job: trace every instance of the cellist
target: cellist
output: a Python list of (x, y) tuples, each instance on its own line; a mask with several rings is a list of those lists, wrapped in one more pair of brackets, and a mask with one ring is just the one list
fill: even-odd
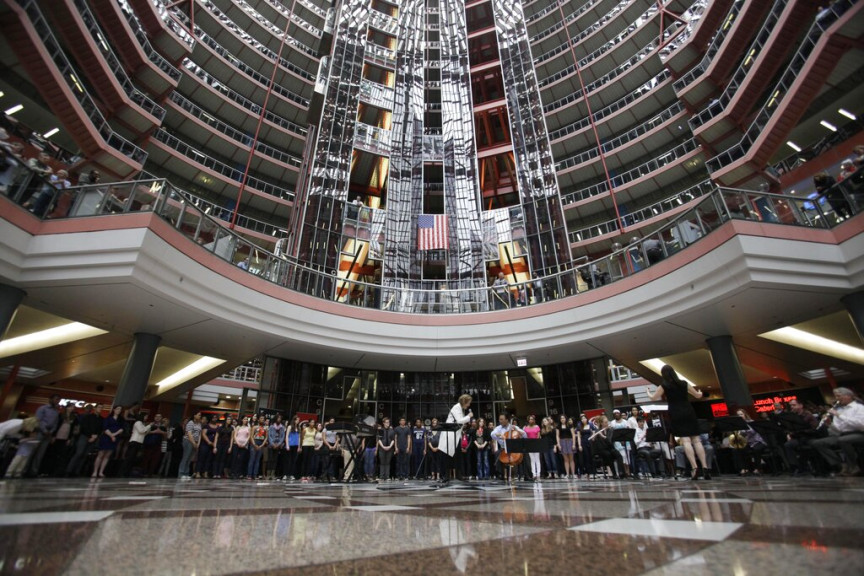
[(499, 460), (504, 464), (505, 473), (505, 477), (508, 482), (512, 479), (512, 473), (513, 465), (519, 462), (509, 463), (509, 459), (518, 457), (521, 462), (522, 454), (514, 454), (508, 457), (506, 450), (506, 440), (522, 438), (526, 437), (524, 430), (511, 423), (509, 414), (504, 413), (499, 414), (499, 425), (492, 431), (491, 436), (498, 444), (499, 448)]

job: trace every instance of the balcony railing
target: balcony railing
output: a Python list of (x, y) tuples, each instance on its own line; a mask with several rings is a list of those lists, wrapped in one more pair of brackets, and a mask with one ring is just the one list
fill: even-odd
[(689, 120), (690, 126), (694, 130), (701, 126), (714, 117), (722, 114), (735, 95), (746, 80), (752, 66), (756, 61), (764, 46), (773, 34), (777, 22), (780, 18), (789, 0), (776, 0), (772, 9), (735, 73), (727, 84), (723, 92), (719, 98), (712, 101), (709, 106), (698, 113)]
[(744, 5), (744, 1), (735, 1), (732, 6), (720, 29), (715, 34), (710, 42), (705, 54), (700, 62), (698, 63), (673, 84), (674, 90), (678, 93), (700, 76), (707, 70), (731, 29), (734, 22), (741, 9)]
[(55, 219), (143, 212), (152, 212), (205, 250), (231, 263), (243, 263), (247, 272), (294, 291), (350, 305), (404, 313), (473, 313), (537, 304), (551, 300), (571, 297), (633, 275), (696, 243), (731, 219), (749, 220), (772, 225), (829, 229), (860, 213), (864, 196), (851, 177), (818, 196), (804, 198), (733, 189), (714, 189), (692, 207), (651, 234), (616, 250), (607, 256), (576, 266), (571, 266), (557, 274), (496, 288), (468, 283), (432, 281), (405, 281), (399, 284), (383, 285), (342, 278), (328, 270), (316, 269), (264, 250), (222, 225), (200, 208), (189, 203), (171, 183), (164, 179), (81, 186), (59, 191), (20, 163), (6, 191), (10, 199), (40, 218)]
[(136, 39), (147, 58), (175, 82), (179, 82), (182, 75), (180, 71), (166, 60), (150, 43), (144, 30), (136, 14), (126, 0), (117, 0), (122, 12), (134, 34)]
[(86, 2), (82, 0), (74, 0), (74, 4), (79, 12), (81, 19), (118, 83), (128, 98), (140, 108), (161, 122), (165, 116), (165, 109), (159, 105), (138, 89), (134, 85), (128, 76), (124, 67), (120, 62), (109, 45), (97, 21)]
[(147, 157), (147, 153), (142, 149), (115, 132), (89, 94), (78, 79), (78, 74), (71, 65), (40, 9), (36, 0), (16, 0), (25, 12), (53, 62), (87, 117), (98, 132), (106, 144), (137, 163), (143, 165)]
[(722, 153), (710, 159), (705, 163), (708, 170), (713, 173), (730, 164), (744, 157), (769, 124), (774, 113), (781, 108), (780, 104), (796, 81), (799, 75), (824, 32), (842, 16), (857, 0), (838, 0), (828, 7), (821, 10), (810, 30), (780, 78), (770, 92), (767, 100), (739, 142)]
[[(230, 180), (241, 182), (243, 177), (243, 171), (232, 167), (200, 151), (170, 134), (162, 129), (157, 129), (153, 134), (154, 138), (186, 157)], [(253, 176), (247, 176), (246, 184), (251, 189), (282, 199), (293, 201), (295, 192)]]

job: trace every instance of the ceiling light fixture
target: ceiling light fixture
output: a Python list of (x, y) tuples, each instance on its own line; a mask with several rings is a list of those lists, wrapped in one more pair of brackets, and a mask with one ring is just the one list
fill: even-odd
[(791, 141), (787, 141), (786, 144), (796, 152), (800, 152), (803, 150), (798, 145)]
[[(659, 375), (661, 373), (662, 367), (667, 363), (662, 360), (658, 358), (648, 359), (649, 360), (640, 361), (640, 363), (652, 371)], [(676, 370), (677, 373), (680, 379), (686, 383), (691, 386), (695, 386), (692, 381), (691, 381)]]
[(43, 134), (44, 139), (45, 138), (49, 138), (53, 136), (59, 132), (59, 128), (55, 127), (48, 131)]
[(7, 115), (12, 115), (22, 110), (23, 109), (23, 105), (22, 104), (18, 104), (14, 106), (5, 110), (4, 113)]
[[(161, 389), (170, 387), (187, 381), (225, 363), (225, 360), (211, 357), (204, 356), (199, 359), (156, 383), (156, 386)], [(160, 393), (164, 391), (160, 389)]]
[(837, 132), (837, 127), (829, 122), (825, 120), (821, 120), (819, 124), (833, 132)]
[(856, 115), (843, 108), (839, 108), (841, 109), (838, 109), (839, 114), (840, 114), (851, 120), (857, 120), (857, 119)]
[(864, 349), (848, 345), (832, 339), (827, 338), (792, 327), (785, 327), (758, 335), (766, 339), (811, 351), (817, 353), (859, 364), (864, 364)]
[(0, 358), (12, 356), (63, 344), (107, 333), (108, 332), (82, 323), (71, 323), (9, 339), (0, 342)]

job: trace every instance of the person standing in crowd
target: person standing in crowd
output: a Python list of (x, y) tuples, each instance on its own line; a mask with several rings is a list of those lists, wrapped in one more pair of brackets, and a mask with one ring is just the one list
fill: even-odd
[[(541, 464), (540, 459), (542, 455), (538, 452), (530, 452), (529, 455), (531, 470), (531, 479), (536, 482), (540, 480), (541, 470)], [(535, 416), (531, 414), (528, 418), (528, 425), (524, 427), (525, 437), (529, 439), (540, 439), (541, 429), (537, 424)]]
[(501, 310), (513, 307), (509, 285), (504, 272), (500, 272), (492, 285), (493, 310)]
[(322, 443), (323, 441), (322, 452), (322, 460), (324, 469), (321, 474), (326, 476), (328, 483), (335, 476), (334, 472), (337, 464), (337, 459), (343, 456), (337, 432), (333, 429), (335, 425), (335, 419), (329, 418), (327, 425), (323, 428)]
[(477, 480), (488, 480), (490, 476), (489, 454), (490, 452), (490, 434), (486, 426), (485, 418), (480, 417), (477, 421), (477, 428), (474, 438), (474, 442), (477, 459)]
[(51, 443), (54, 434), (59, 424), (60, 415), (58, 410), (60, 398), (58, 394), (52, 394), (49, 400), (49, 403), (39, 407), (35, 414), (38, 424), (37, 436), (39, 444), (32, 456), (30, 460), (30, 475), (35, 476), (39, 475), (43, 459)]
[(260, 416), (256, 419), (252, 418), (253, 425), (251, 429), (251, 442), (249, 446), (249, 459), (247, 469), (247, 476), (249, 480), (261, 479), (260, 472), (260, 467), (262, 452), (267, 442), (267, 429), (264, 424), (264, 417)]
[(183, 441), (183, 452), (178, 473), (179, 479), (191, 479), (190, 468), (193, 453), (197, 450), (200, 443), (201, 431), (201, 420), (202, 416), (200, 412), (196, 412), (192, 419), (188, 421), (185, 427)]
[(123, 408), (121, 404), (113, 406), (110, 415), (103, 421), (103, 429), (99, 439), (99, 449), (91, 478), (105, 478), (104, 472), (111, 456), (116, 450), (119, 438), (123, 433), (122, 415)]
[(283, 476), (283, 480), (295, 480), (296, 476), (299, 475), (298, 464), (300, 445), (300, 439), (301, 425), (299, 417), (295, 415), (287, 429), (287, 442), (286, 446), (287, 456), (285, 462), (285, 467)]
[(202, 416), (202, 432), (197, 454), (195, 478), (209, 478), (212, 470), (215, 457), (217, 451), (218, 423), (214, 415), (210, 420), (206, 417)]
[(139, 412), (132, 427), (131, 436), (127, 448), (120, 474), (123, 477), (129, 477), (135, 465), (142, 448), (144, 441), (152, 426), (146, 424), (147, 416)]
[[(504, 412), (499, 415), (499, 424), (492, 432), (490, 436), (497, 443), (500, 450), (506, 451), (506, 438), (515, 431), (518, 438), (523, 438), (526, 436), (525, 431), (514, 424), (510, 420), (510, 416)], [(512, 480), (512, 466), (507, 466), (504, 472), (505, 479)]]
[(286, 435), (286, 429), (282, 422), (282, 414), (277, 414), (274, 420), (270, 425), (268, 431), (268, 441), (271, 457), (271, 462), (266, 476), (271, 479), (279, 477), (284, 467), (284, 450)]
[(579, 448), (580, 468), (583, 474), (591, 477), (596, 476), (596, 472), (594, 464), (590, 438), (597, 429), (596, 425), (587, 418), (587, 415), (581, 413), (579, 424), (577, 425), (579, 437)]
[(391, 426), (390, 418), (385, 417), (382, 421), (382, 429), (379, 431), (378, 442), (379, 478), (379, 482), (390, 481), (391, 463), (395, 445), (395, 431)]
[(556, 454), (557, 446), (557, 432), (554, 424), (554, 420), (550, 417), (544, 417), (541, 422), (541, 427), (540, 436), (544, 443), (544, 447), (542, 453), (543, 461), (546, 471), (546, 477), (552, 479), (556, 478), (557, 470)]
[(430, 462), (430, 475), (433, 480), (439, 480), (443, 479), (442, 471), (443, 465), (443, 459), (440, 448), (441, 432), (438, 428), (439, 422), (437, 418), (433, 418), (431, 423), (430, 430), (427, 435), (427, 452)]
[(312, 468), (314, 455), (314, 443), (316, 431), (315, 420), (303, 421), (300, 424), (300, 446), (298, 450), (298, 459), (297, 468), (302, 482), (308, 482), (311, 468)]
[(214, 478), (220, 479), (230, 475), (231, 462), (229, 457), (231, 452), (232, 440), (234, 429), (233, 420), (231, 416), (226, 416), (224, 420), (217, 430), (216, 453), (214, 460), (212, 474)]
[(426, 440), (427, 432), (421, 419), (417, 418), (411, 430), (412, 437), (411, 456), (411, 476), (417, 479), (426, 477), (425, 471), (420, 468), (424, 466), (425, 458), (427, 453), (426, 446)]
[(559, 424), (557, 428), (556, 443), (558, 451), (562, 456), (564, 465), (564, 473), (563, 477), (567, 479), (573, 479), (576, 473), (574, 460), (573, 441), (573, 430), (570, 421), (565, 414), (561, 414), (559, 418)]
[[(376, 436), (372, 437), (367, 440), (363, 454), (363, 465), (366, 481), (371, 482), (375, 481), (375, 467), (378, 448), (378, 435), (380, 432), (380, 427), (376, 432)], [(347, 444), (343, 441), (342, 444), (344, 450)]]
[(680, 438), (681, 443), (692, 470), (691, 479), (696, 480), (699, 476), (699, 466), (697, 466), (697, 458), (702, 467), (704, 480), (710, 479), (710, 469), (708, 465), (704, 448), (699, 437), (700, 433), (698, 421), (694, 410), (688, 399), (688, 394), (697, 399), (702, 397), (702, 392), (679, 378), (673, 367), (665, 364), (660, 371), (664, 382), (650, 396), (651, 401), (659, 401), (665, 393), (669, 408), (668, 412), (671, 423), (670, 428), (671, 434)]
[[(440, 436), (438, 448), (440, 451), (440, 457), (444, 459), (444, 467), (442, 471), (444, 475), (444, 479), (450, 479), (451, 460), (455, 454), (457, 448), (461, 443), (461, 430), (455, 431), (444, 431)], [(463, 394), (458, 399), (457, 403), (453, 405), (448, 413), (446, 421), (449, 424), (456, 424), (463, 425), (471, 420), (473, 414), (470, 408), (472, 401), (472, 397), (467, 394)]]
[(74, 405), (68, 404), (60, 409), (58, 424), (52, 443), (48, 450), (51, 473), (52, 476), (62, 476), (72, 455), (73, 445), (75, 440), (79, 433), (78, 416), (74, 409)]
[[(816, 440), (811, 443), (813, 447), (830, 468), (844, 476), (854, 476), (861, 473), (858, 463), (858, 450), (864, 447), (864, 404), (857, 400), (852, 390), (845, 387), (838, 387), (833, 392), (836, 401), (834, 405), (827, 413), (831, 420), (831, 424), (828, 428), (828, 436)], [(841, 462), (838, 451), (844, 455), (846, 462)]]
[[(623, 442), (615, 440), (613, 443), (615, 449), (621, 454), (624, 465), (624, 476), (627, 477), (631, 476), (631, 468), (630, 470), (632, 446), (629, 441)], [(612, 430), (623, 430), (630, 429), (628, 421), (623, 419), (623, 415), (621, 411), (617, 409), (613, 411), (613, 419), (610, 423)]]
[(165, 440), (167, 435), (166, 427), (161, 414), (156, 414), (148, 432), (144, 438), (143, 447), (143, 456), (144, 462), (143, 467), (145, 476), (151, 476), (156, 475), (160, 465), (163, 453), (162, 448), (163, 440)]
[(229, 453), (233, 451), (232, 470), (231, 479), (245, 479), (247, 471), (249, 458), (249, 445), (252, 430), (249, 424), (249, 416), (242, 418), (242, 423), (234, 429)]
[(399, 425), (394, 429), (395, 435), (396, 475), (399, 480), (404, 480), (410, 477), (411, 447), (412, 449), (411, 434), (411, 429), (407, 424), (406, 418), (402, 417), (399, 421)]
[(102, 419), (101, 415), (102, 405), (87, 404), (83, 415), (79, 417), (78, 423), (79, 432), (74, 445), (74, 452), (66, 469), (66, 476), (80, 476), (87, 455), (91, 448), (99, 447), (97, 443), (102, 430)]

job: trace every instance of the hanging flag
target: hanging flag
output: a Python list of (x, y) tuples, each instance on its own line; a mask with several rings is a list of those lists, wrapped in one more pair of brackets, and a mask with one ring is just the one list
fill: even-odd
[(417, 246), (418, 250), (423, 250), (448, 249), (448, 232), (447, 219), (446, 215), (441, 214), (435, 215), (422, 214), (418, 216), (418, 225)]

